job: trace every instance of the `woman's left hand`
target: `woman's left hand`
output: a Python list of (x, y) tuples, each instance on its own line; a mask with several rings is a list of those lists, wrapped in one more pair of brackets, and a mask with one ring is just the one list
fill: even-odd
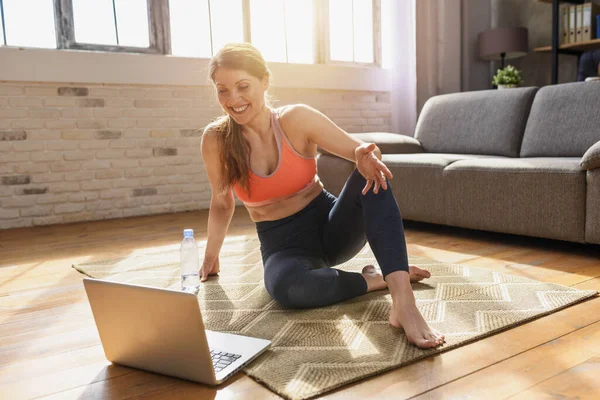
[(381, 186), (385, 191), (388, 188), (386, 178), (392, 179), (392, 172), (387, 168), (383, 162), (379, 160), (373, 152), (376, 148), (375, 143), (364, 143), (356, 148), (355, 153), (357, 169), (366, 180), (367, 182), (361, 193), (365, 195), (373, 185), (373, 192), (377, 194)]

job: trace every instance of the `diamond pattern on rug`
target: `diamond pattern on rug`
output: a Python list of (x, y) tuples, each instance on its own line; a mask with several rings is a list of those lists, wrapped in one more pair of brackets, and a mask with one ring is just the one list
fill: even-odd
[[(409, 257), (410, 263), (431, 271), (432, 277), (412, 286), (418, 308), (430, 325), (446, 334), (446, 344), (440, 348), (423, 350), (409, 344), (403, 331), (389, 325), (388, 318), (391, 307), (391, 298), (388, 291), (377, 291), (333, 306), (304, 310), (291, 310), (280, 307), (267, 293), (263, 283), (263, 272), (258, 239), (254, 236), (226, 237), (220, 256), (221, 273), (201, 285), (198, 297), (207, 329), (268, 339), (272, 341), (271, 349), (244, 369), (246, 373), (286, 399), (307, 399), (358, 380), (396, 368), (437, 353), (451, 349), (550, 313), (596, 295), (596, 291), (585, 291), (478, 268), (437, 262), (421, 257)], [(128, 256), (74, 265), (76, 269), (91, 277), (164, 288), (180, 289), (179, 266), (179, 245), (137, 251)], [(337, 267), (346, 271), (359, 272), (365, 264), (378, 264), (367, 246), (351, 260)], [(200, 254), (204, 253), (205, 242), (199, 242)]]

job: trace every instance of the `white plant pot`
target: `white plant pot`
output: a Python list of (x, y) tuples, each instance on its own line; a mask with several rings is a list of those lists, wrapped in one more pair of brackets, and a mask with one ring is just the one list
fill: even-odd
[(498, 89), (504, 89), (515, 88), (518, 86), (515, 84), (500, 84), (502, 85), (498, 85)]

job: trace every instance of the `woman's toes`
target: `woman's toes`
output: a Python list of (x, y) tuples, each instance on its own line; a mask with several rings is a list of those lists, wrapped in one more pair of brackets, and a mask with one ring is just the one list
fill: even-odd
[(373, 265), (367, 265), (362, 269), (362, 273), (373, 273), (377, 272), (375, 266)]
[(415, 343), (418, 347), (423, 348), (425, 349), (434, 347), (437, 345), (435, 341), (432, 341), (424, 338), (420, 338), (416, 340)]
[(431, 275), (429, 271), (421, 269), (415, 266), (409, 266), (409, 273), (411, 282), (417, 282), (430, 277)]

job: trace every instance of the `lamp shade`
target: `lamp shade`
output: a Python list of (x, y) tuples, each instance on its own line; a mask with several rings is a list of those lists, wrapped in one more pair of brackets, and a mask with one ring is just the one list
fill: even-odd
[(478, 54), (480, 59), (487, 60), (500, 60), (502, 57), (502, 53), (505, 53), (504, 59), (512, 59), (525, 56), (528, 52), (528, 32), (526, 28), (518, 27), (516, 28), (499, 28), (483, 32), (478, 35)]

